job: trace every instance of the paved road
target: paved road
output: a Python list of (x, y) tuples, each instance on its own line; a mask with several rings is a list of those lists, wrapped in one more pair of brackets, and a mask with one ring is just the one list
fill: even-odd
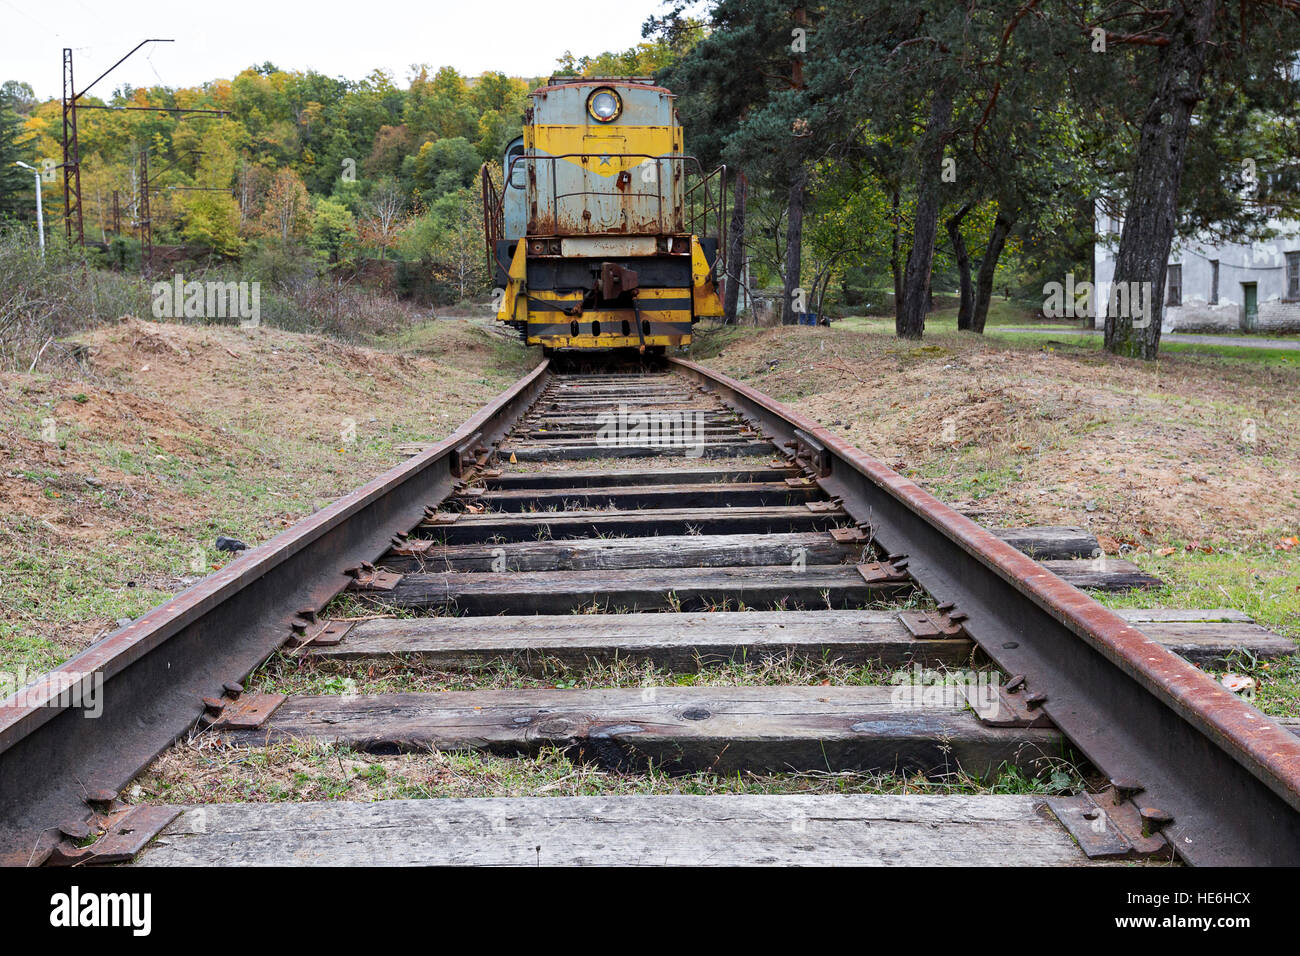
[[(1171, 342), (1195, 344), (1267, 349), (1300, 350), (1300, 338), (1288, 341), (1269, 339), (1252, 336), (1229, 336), (1208, 334), (1162, 333), (1160, 342)], [(1102, 335), (1102, 329), (989, 326), (987, 331), (1000, 331), (1060, 335)]]

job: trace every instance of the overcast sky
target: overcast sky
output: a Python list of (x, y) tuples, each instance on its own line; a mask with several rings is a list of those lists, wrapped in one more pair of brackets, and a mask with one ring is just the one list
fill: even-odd
[(122, 84), (190, 86), (215, 78), (231, 78), (242, 69), (268, 60), (283, 69), (311, 70), (358, 80), (375, 68), (387, 68), (404, 87), (411, 64), (451, 65), (468, 76), (492, 69), (519, 76), (546, 76), (566, 49), (581, 55), (628, 48), (641, 41), (640, 28), (648, 15), (662, 13), (661, 0), (357, 0), (280, 3), (275, 0), (220, 0), (216, 2), (145, 0), (107, 3), (102, 0), (65, 0), (57, 5), (29, 0), (0, 0), (0, 78), (28, 81), (41, 99), (61, 96), (61, 48), (72, 47), (77, 87), (82, 89), (143, 38), (172, 38), (174, 43), (146, 45), (92, 91), (104, 97)]

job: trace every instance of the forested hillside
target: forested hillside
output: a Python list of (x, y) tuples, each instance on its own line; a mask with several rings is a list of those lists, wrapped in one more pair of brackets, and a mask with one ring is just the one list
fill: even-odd
[[(140, 268), (141, 176), (147, 176), (156, 261), (179, 267), (218, 269), (238, 259), (243, 271), (273, 282), (318, 272), (357, 273), (425, 301), (453, 302), (482, 292), (486, 282), (477, 173), (482, 162), (498, 162), (507, 142), (519, 134), (525, 96), (540, 79), (493, 72), (466, 78), (450, 67), (413, 66), (404, 84), (380, 69), (359, 80), (330, 77), (310, 69), (282, 69), (269, 62), (194, 88), (123, 88), (106, 97), (83, 99), (79, 119), (86, 238), (103, 265)], [(0, 159), (4, 159), (1, 218), (33, 219), (32, 182), (12, 161), (62, 161), (62, 109), (59, 100), (37, 102), (26, 82), (10, 79), (0, 90)], [(580, 72), (592, 69), (651, 72), (666, 59), (662, 44), (650, 44), (599, 60), (564, 55), (556, 72)], [(61, 173), (55, 172), (44, 185), (48, 232), (61, 232)], [(147, 108), (223, 111), (227, 114), (151, 111)]]
[[(380, 70), (358, 81), (327, 77), (313, 71), (282, 70), (269, 63), (196, 88), (125, 89), (89, 105), (225, 110), (228, 115), (84, 109), (79, 116), (87, 241), (105, 242), (109, 260), (129, 265), (140, 254), (135, 238), (144, 157), (147, 153), (154, 244), (185, 246), (186, 258), (241, 258), (271, 279), (303, 267), (307, 258), (333, 264), (369, 257), (426, 262), (462, 295), (483, 277), (464, 274), (462, 259), (477, 265), (479, 244), (461, 242), (464, 231), (477, 232), (477, 191), (470, 187), (482, 162), (497, 157), (517, 131), (529, 81), (494, 72), (467, 79), (450, 68), (416, 67), (404, 88)], [(61, 108), (58, 101), (24, 104), (19, 96), (15, 108), (27, 107), (28, 152), (36, 158), (61, 156)]]
[[(1085, 10), (1013, 0), (984, 4), (834, 0), (792, 6), (777, 0), (717, 0), (705, 4), (671, 3), (643, 24), (643, 42), (620, 52), (558, 56), (556, 73), (652, 76), (675, 93), (689, 152), (708, 169), (724, 163), (737, 187), (725, 260), (729, 318), (740, 286), (768, 295), (788, 320), (809, 313), (893, 313), (897, 335), (919, 339), (939, 293), (959, 300), (958, 327), (980, 333), (994, 296), (1022, 297), (1033, 313), (1051, 285), (1073, 288), (1091, 276), (1094, 244), (1113, 245), (1122, 268), (1113, 285), (1145, 290), (1145, 317), (1111, 315), (1107, 349), (1149, 359), (1157, 356), (1166, 264), (1177, 240), (1199, 235), (1237, 243), (1273, 237), (1280, 222), (1299, 220), (1296, 96), (1300, 83), (1300, 5), (1248, 0), (1233, 17), (1221, 0), (1199, 0), (1177, 15), (1121, 0)], [(143, 176), (147, 176), (155, 271), (238, 268), (238, 276), (290, 289), (295, 278), (329, 276), (429, 304), (459, 302), (488, 290), (476, 172), (518, 133), (527, 90), (542, 79), (492, 71), (468, 78), (448, 67), (412, 66), (401, 82), (387, 71), (352, 80), (267, 63), (193, 88), (122, 88), (105, 100), (84, 99), (80, 116), (86, 236), (100, 265), (138, 269)], [(0, 92), (0, 218), (32, 219), (31, 179), (10, 162), (61, 159), (61, 104), (35, 101), (25, 83), (10, 80)], [(54, 176), (45, 199), (52, 232), (58, 232), (61, 188)], [(153, 107), (227, 112), (154, 112)]]
[[(465, 77), (451, 67), (411, 66), (403, 82), (382, 69), (356, 80), (265, 63), (194, 87), (123, 87), (104, 97), (84, 96), (78, 112), (86, 249), (64, 242), (61, 100), (37, 100), (28, 82), (11, 78), (0, 84), (0, 367), (26, 368), (46, 343), (126, 314), (149, 316), (151, 282), (172, 277), (261, 282), (261, 321), (287, 330), (318, 332), (355, 341), (409, 327), (428, 307), (452, 306), (491, 292), (483, 245), (479, 168), (488, 161), (500, 181), (499, 158), (521, 128), (526, 93), (545, 79), (491, 72)], [(620, 52), (557, 58), (556, 74), (651, 75), (673, 58), (667, 42), (649, 41)], [(18, 165), (43, 168), (43, 204), (48, 251), (36, 249), (34, 174)], [(142, 219), (152, 226), (152, 256), (146, 264)]]

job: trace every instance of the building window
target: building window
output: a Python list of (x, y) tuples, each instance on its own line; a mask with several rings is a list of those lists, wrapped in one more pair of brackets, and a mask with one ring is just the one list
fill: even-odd
[(1287, 299), (1300, 299), (1300, 251), (1286, 252), (1287, 284)]
[(1211, 305), (1218, 304), (1219, 298), (1219, 279), (1220, 261), (1216, 259), (1210, 260), (1211, 268), (1211, 287), (1209, 301)]
[(1173, 306), (1180, 306), (1182, 297), (1181, 265), (1169, 265), (1167, 279), (1167, 294), (1166, 305)]

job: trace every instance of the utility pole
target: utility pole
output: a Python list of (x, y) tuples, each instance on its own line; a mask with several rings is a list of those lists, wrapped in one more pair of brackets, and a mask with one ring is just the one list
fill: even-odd
[(84, 224), (81, 188), (79, 145), (77, 125), (78, 102), (92, 87), (144, 45), (154, 42), (175, 42), (169, 39), (148, 39), (142, 41), (81, 91), (75, 89), (72, 48), (63, 48), (63, 89), (62, 112), (65, 225), (66, 236), (70, 242), (73, 237), (73, 218), (75, 214), (77, 242), (84, 248)]
[[(785, 264), (783, 285), (782, 324), (797, 324), (800, 320), (800, 313), (807, 309), (806, 301), (797, 314), (795, 307), (796, 291), (800, 288), (803, 227), (807, 185), (807, 170), (805, 166), (806, 148), (796, 142), (794, 146), (794, 157), (790, 160)], [(803, 58), (804, 52), (801, 43), (798, 48), (792, 45), (790, 86), (795, 91), (804, 90)], [(802, 4), (793, 9), (793, 20), (798, 31), (806, 31), (807, 11)]]
[(43, 214), (42, 183), (42, 171), (22, 161), (15, 161), (14, 165), (27, 169), (34, 173), (35, 181), (36, 208), (39, 242), (39, 247), (43, 259), (45, 254), (45, 240)]
[(139, 227), (141, 246), (141, 265), (142, 273), (147, 275), (152, 266), (152, 254), (153, 250), (148, 177), (148, 152), (147, 147), (140, 150), (140, 187)]
[(71, 48), (63, 48), (63, 94), (62, 111), (63, 149), (63, 184), (65, 215), (65, 231), (68, 241), (72, 239), (74, 212), (76, 217), (78, 243), (84, 247), (84, 227), (82, 214), (79, 151), (77, 128), (76, 103), (72, 52)]

